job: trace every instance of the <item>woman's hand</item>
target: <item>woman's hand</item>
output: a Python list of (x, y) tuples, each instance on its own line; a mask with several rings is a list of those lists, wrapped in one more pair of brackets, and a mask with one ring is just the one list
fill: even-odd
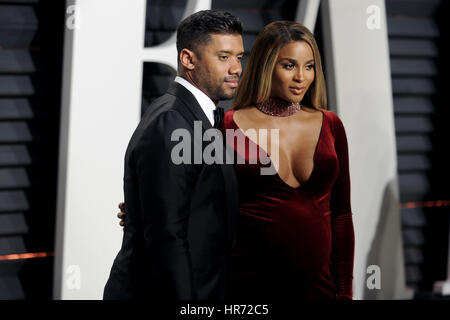
[(120, 211), (117, 215), (118, 218), (122, 220), (121, 221), (120, 220), (119, 225), (123, 227), (125, 224), (125, 215), (124, 202), (120, 202), (122, 203), (119, 203), (118, 208), (119, 206)]

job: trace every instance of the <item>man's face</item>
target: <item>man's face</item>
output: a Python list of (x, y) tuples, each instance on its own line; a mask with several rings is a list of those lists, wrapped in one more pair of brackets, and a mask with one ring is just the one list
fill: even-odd
[(192, 69), (192, 78), (197, 86), (212, 99), (216, 103), (220, 100), (225, 100), (233, 98), (237, 89), (239, 78), (242, 72), (241, 62), (244, 52), (242, 36), (235, 34), (211, 34), (211, 40), (204, 45), (198, 47), (197, 52), (194, 71)]

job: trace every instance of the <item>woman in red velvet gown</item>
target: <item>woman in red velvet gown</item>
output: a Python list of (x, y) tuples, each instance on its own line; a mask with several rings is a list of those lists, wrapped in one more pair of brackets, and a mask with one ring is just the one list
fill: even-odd
[[(240, 207), (239, 222), (234, 251), (231, 257), (227, 297), (232, 298), (296, 298), (312, 300), (327, 299), (352, 299), (352, 289), (354, 246), (354, 234), (350, 201), (350, 185), (347, 141), (344, 127), (337, 114), (326, 110), (326, 91), (320, 56), (314, 37), (305, 26), (293, 22), (275, 22), (266, 26), (259, 34), (251, 52), (232, 107), (225, 115), (223, 129), (235, 134), (227, 137), (227, 142), (234, 150), (236, 157), (244, 160), (244, 164), (235, 164), (239, 187)], [(262, 174), (262, 168), (273, 168), (272, 174)], [(267, 130), (267, 140), (262, 134), (261, 128)], [(278, 129), (278, 139), (270, 134)]]

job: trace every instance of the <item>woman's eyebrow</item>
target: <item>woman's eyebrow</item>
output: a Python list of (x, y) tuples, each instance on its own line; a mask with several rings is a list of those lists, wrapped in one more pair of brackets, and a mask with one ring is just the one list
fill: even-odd
[[(293, 64), (297, 64), (297, 60), (291, 58), (283, 57), (279, 59), (280, 61), (283, 60), (287, 60)], [(311, 59), (306, 62), (307, 63), (314, 62), (314, 59)]]

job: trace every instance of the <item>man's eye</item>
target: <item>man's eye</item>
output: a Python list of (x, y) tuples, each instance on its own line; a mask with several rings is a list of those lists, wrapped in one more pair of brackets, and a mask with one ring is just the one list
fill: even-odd
[(228, 56), (219, 56), (219, 59), (222, 60), (227, 60)]

